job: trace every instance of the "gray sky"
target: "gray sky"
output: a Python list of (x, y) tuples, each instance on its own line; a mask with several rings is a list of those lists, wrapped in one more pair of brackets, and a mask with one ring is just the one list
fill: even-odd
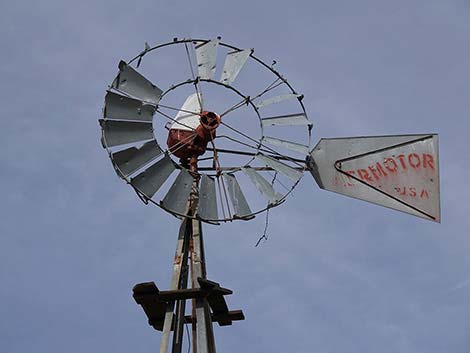
[(306, 109), (315, 125), (313, 143), (322, 137), (438, 132), (440, 136), (442, 225), (320, 190), (308, 174), (285, 204), (271, 212), (268, 242), (253, 248), (263, 228), (264, 218), (205, 229), (209, 278), (235, 291), (228, 299), (231, 309), (243, 309), (247, 319), (230, 327), (214, 328), (219, 352), (255, 351), (338, 352), (383, 352), (462, 353), (470, 351), (470, 255), (470, 244), (468, 144), (470, 98), (470, 3), (466, 0), (429, 1), (299, 1), (295, 2), (249, 1), (224, 2), (86, 1), (2, 2), (0, 6), (2, 99), (0, 128), (2, 217), (0, 224), (0, 351), (7, 353), (44, 352), (155, 352), (160, 335), (148, 326), (144, 314), (131, 297), (131, 287), (136, 283), (153, 280), (163, 289), (168, 287), (178, 221), (157, 208), (143, 205), (131, 190), (119, 180), (100, 145), (98, 125), (105, 89), (115, 74), (118, 60), (129, 58), (142, 50), (145, 40), (152, 45), (180, 37), (212, 38), (220, 34), (225, 42), (255, 50), (260, 59), (277, 60), (279, 69), (305, 97)]

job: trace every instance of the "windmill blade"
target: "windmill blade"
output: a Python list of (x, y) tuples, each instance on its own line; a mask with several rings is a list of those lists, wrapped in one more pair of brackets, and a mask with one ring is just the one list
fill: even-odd
[(196, 57), (198, 68), (199, 77), (202, 79), (212, 79), (215, 73), (216, 67), (217, 48), (219, 43), (219, 39), (215, 39), (195, 46)]
[(312, 126), (312, 124), (307, 118), (305, 113), (300, 113), (296, 114), (284, 115), (269, 117), (261, 119), (262, 127), (264, 128), (272, 126)]
[(255, 186), (268, 201), (272, 205), (278, 202), (282, 199), (282, 195), (278, 194), (273, 188), (271, 184), (258, 173), (250, 167), (243, 167), (242, 170), (249, 178)]
[(176, 168), (174, 163), (168, 155), (165, 155), (164, 157), (148, 168), (139, 174), (135, 177), (131, 179), (131, 184), (139, 191), (149, 198), (153, 197), (153, 196), (160, 188), (163, 184), (170, 176)]
[(140, 148), (132, 147), (111, 154), (112, 161), (115, 165), (118, 175), (124, 178), (128, 176), (142, 167), (149, 162), (162, 153), (162, 151), (155, 140), (144, 143)]
[(309, 153), (308, 148), (310, 148), (306, 145), (295, 143), (293, 142), (280, 139), (266, 136), (264, 136), (262, 141), (272, 145), (282, 147), (290, 150), (293, 151), (301, 153), (305, 155)]
[(302, 176), (302, 172), (291, 167), (275, 159), (262, 154), (258, 154), (254, 157), (266, 165), (283, 174), (289, 178), (294, 182), (297, 182)]
[(199, 198), (198, 215), (201, 219), (206, 220), (217, 220), (218, 218), (217, 204), (216, 195), (215, 180), (212, 178), (202, 173), (199, 194)]
[(192, 175), (186, 170), (182, 169), (166, 195), (161, 203), (161, 206), (170, 211), (180, 214), (185, 214), (188, 206), (188, 202), (194, 179)]
[(252, 52), (249, 48), (244, 50), (229, 52), (226, 56), (222, 73), (221, 75), (220, 82), (227, 85), (231, 85), (235, 80), (235, 79), (245, 64), (248, 58)]
[(142, 101), (151, 103), (156, 105), (160, 99), (163, 91), (151, 82), (125, 62), (121, 61), (119, 65), (120, 72), (114, 81), (112, 87), (118, 90), (126, 93)]
[(102, 140), (103, 146), (111, 147), (131, 143), (153, 139), (152, 123), (144, 122), (116, 121), (99, 119), (99, 121), (102, 128)]
[(302, 96), (303, 95), (295, 94), (283, 94), (285, 95), (280, 95), (272, 97), (255, 104), (256, 108), (262, 108), (269, 105), (279, 103), (283, 101), (295, 98), (301, 98)]
[(310, 171), (321, 188), (397, 210), (440, 223), (440, 203), (439, 180), (438, 151), (438, 137), (435, 133), (427, 135), (411, 135), (383, 136), (322, 139), (312, 151), (308, 158), (308, 164)]
[(120, 95), (116, 93), (108, 91), (105, 98), (105, 106), (104, 115), (106, 119), (122, 120), (143, 121), (151, 122), (155, 111), (155, 107), (144, 103), (136, 99)]
[(225, 181), (230, 198), (233, 206), (234, 212), (234, 217), (239, 218), (245, 218), (251, 214), (253, 214), (242, 192), (238, 182), (236, 179), (235, 175), (231, 174), (223, 174), (224, 181)]
[[(187, 130), (192, 131), (196, 129), (199, 125), (200, 121), (200, 116), (199, 114), (202, 110), (201, 103), (202, 105), (202, 95), (199, 93), (195, 93), (188, 96), (181, 108), (178, 112), (174, 120), (170, 125), (170, 129)], [(192, 114), (196, 112), (198, 114)]]

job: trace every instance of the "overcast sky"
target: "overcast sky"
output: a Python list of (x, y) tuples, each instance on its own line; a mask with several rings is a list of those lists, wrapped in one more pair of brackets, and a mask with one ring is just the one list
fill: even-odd
[(82, 1), (1, 1), (0, 8), (1, 85), (0, 174), (1, 215), (0, 232), (0, 351), (5, 353), (80, 352), (146, 353), (158, 350), (160, 334), (148, 326), (144, 313), (130, 295), (133, 284), (154, 280), (162, 290), (169, 287), (178, 221), (158, 208), (142, 204), (131, 190), (117, 177), (100, 142), (99, 119), (105, 90), (115, 74), (117, 63), (142, 51), (145, 42), (154, 45), (179, 37), (213, 38), (220, 34), (224, 42), (245, 48), (255, 48), (257, 55), (269, 62), (275, 58), (279, 69), (305, 97), (304, 104), (314, 125), (313, 143), (324, 137), (437, 132), (440, 136), (440, 156), (442, 224), (438, 224), (321, 190), (307, 174), (287, 202), (271, 212), (268, 241), (253, 247), (263, 230), (264, 216), (249, 222), (205, 227), (208, 277), (235, 291), (227, 300), (231, 309), (244, 309), (246, 320), (229, 327), (215, 327), (218, 352), (300, 352), (461, 353), (470, 352), (470, 241), (468, 145), (470, 100), (470, 4), (469, 0), (383, 1), (194, 1)]

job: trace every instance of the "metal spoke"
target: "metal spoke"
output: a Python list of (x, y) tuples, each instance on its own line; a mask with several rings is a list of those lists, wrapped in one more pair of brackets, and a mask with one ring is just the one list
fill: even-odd
[(195, 129), (190, 126), (180, 122), (176, 120), (167, 114), (157, 109), (156, 112), (162, 115), (173, 122), (175, 122), (175, 123), (186, 127), (193, 131), (197, 131)]
[(262, 142), (252, 138), (246, 134), (240, 131), (221, 121), (221, 125), (223, 125), (240, 135), (262, 146), (271, 153), (273, 153), (277, 155), (285, 157), (288, 160), (300, 166), (298, 162), (288, 156), (282, 154), (273, 149), (268, 146), (264, 145)]
[(193, 68), (193, 66), (187, 43), (185, 41), (185, 47), (188, 61), (190, 68), (193, 81), (194, 81), (195, 89), (198, 98), (199, 104), (201, 108), (201, 113), (203, 110), (203, 106), (202, 101), (203, 103), (202, 94), (202, 90), (199, 83), (200, 83), (199, 78), (199, 77), (196, 78)]
[(277, 82), (281, 80), (277, 77), (275, 80), (262, 91), (256, 95), (252, 97), (249, 96), (240, 101), (225, 111), (219, 116), (222, 117), (235, 110), (243, 106), (249, 102), (247, 101), (253, 101), (273, 89), (283, 84), (283, 81), (279, 82)]
[(159, 104), (158, 104), (157, 108), (160, 107), (162, 107), (171, 110), (179, 112), (181, 111), (182, 112), (195, 115), (200, 115), (200, 113), (199, 112), (195, 112), (179, 108), (177, 108), (165, 105)]

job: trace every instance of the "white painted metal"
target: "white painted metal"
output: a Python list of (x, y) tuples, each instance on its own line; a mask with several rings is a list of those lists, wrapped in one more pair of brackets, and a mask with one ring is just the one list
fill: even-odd
[(438, 222), (440, 221), (439, 168), (438, 161), (438, 135), (410, 135), (322, 139), (313, 150), (309, 157), (309, 166), (314, 177), (321, 188), (397, 210)]
[(188, 96), (180, 110), (177, 114), (174, 120), (176, 120), (170, 125), (170, 129), (187, 130), (192, 131), (196, 129), (199, 125), (200, 121), (200, 116), (198, 115), (201, 111), (202, 97), (200, 93), (195, 93)]

